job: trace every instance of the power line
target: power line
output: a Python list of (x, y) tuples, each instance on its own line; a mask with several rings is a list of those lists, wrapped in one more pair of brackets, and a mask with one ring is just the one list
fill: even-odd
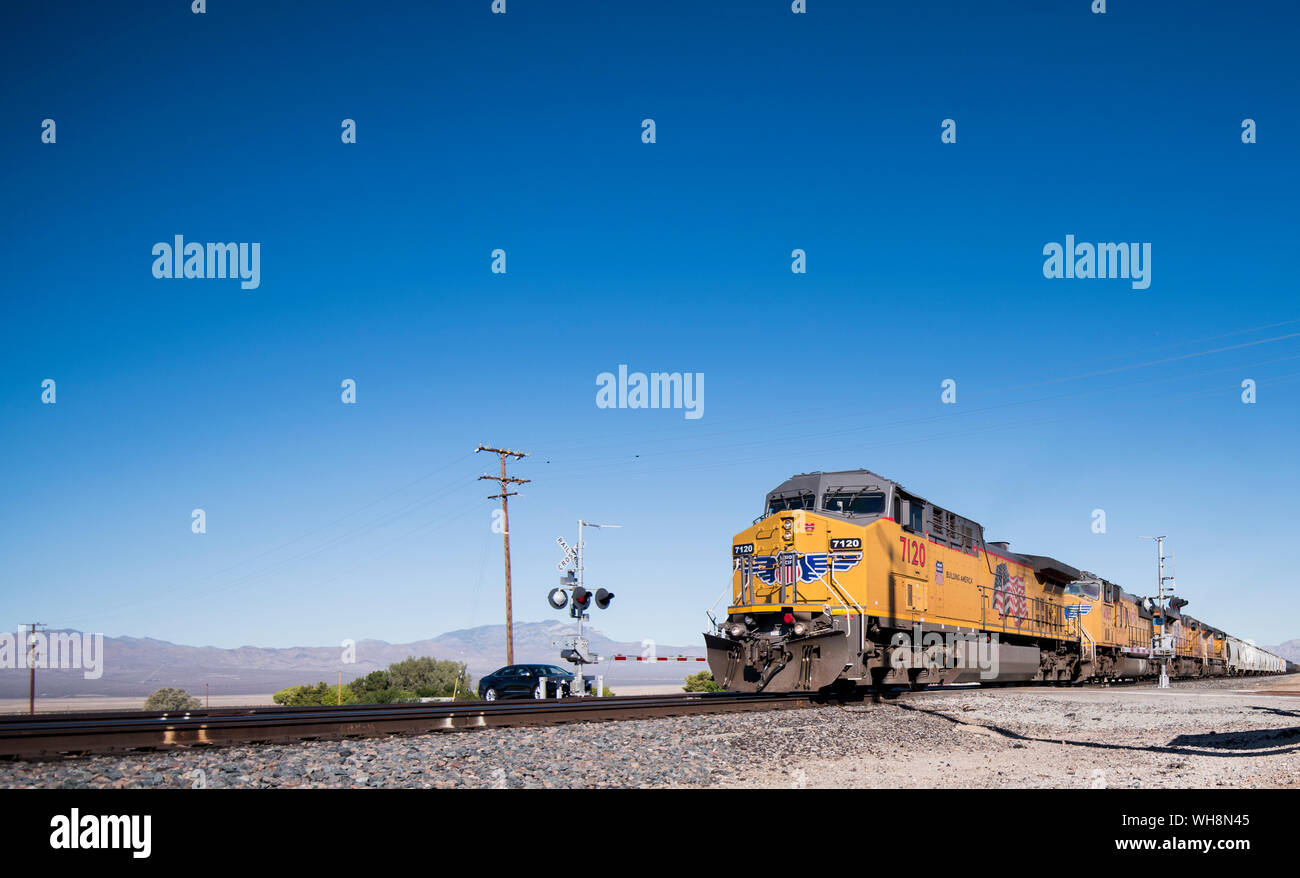
[[(964, 394), (966, 399), (1053, 385), (1172, 363), (1277, 342), (1300, 338), (1296, 332), (1164, 358), (1015, 385), (1008, 385), (977, 390), (967, 389)], [(734, 418), (731, 423), (738, 425), (754, 421), (754, 427), (737, 426), (706, 432), (695, 432), (685, 436), (675, 427), (639, 427), (629, 434), (584, 435), (584, 442), (570, 444), (571, 449), (602, 447), (621, 439), (637, 439), (641, 441), (653, 437), (662, 442), (691, 441), (702, 436), (721, 436), (747, 432), (766, 431), (770, 428), (770, 414)], [(833, 415), (824, 415), (825, 406), (798, 410), (787, 410), (785, 414), (796, 417), (803, 424), (876, 416), (883, 412), (917, 407), (909, 403), (884, 407), (876, 406), (866, 410), (841, 410)], [(1165, 346), (1154, 350), (1168, 349), (1291, 324), (1298, 321), (1289, 320)], [(655, 437), (656, 431), (672, 430), (672, 435)], [(564, 441), (556, 437), (555, 442)]]
[[(637, 456), (643, 461), (708, 454), (748, 447), (774, 448), (783, 445), (794, 445), (816, 439), (824, 440), (830, 437), (862, 434), (955, 419), (962, 420), (1004, 409), (1051, 402), (1064, 399), (1181, 381), (1298, 359), (1298, 354), (1248, 364), (1104, 387), (1095, 387), (1073, 390), (1042, 397), (990, 404), (985, 406), (891, 421), (874, 421), (868, 424), (844, 429), (785, 435), (777, 439), (767, 436), (748, 441), (736, 441), (714, 445), (697, 445), (691, 448), (665, 449), (655, 445), (653, 450), (643, 448)], [(603, 456), (581, 455), (580, 470), (572, 470), (566, 466), (569, 462), (560, 452), (552, 455), (561, 464), (552, 471), (555, 475), (576, 473), (591, 474), (625, 468), (628, 464), (628, 453)], [(709, 435), (748, 432), (749, 427), (732, 431), (720, 431), (714, 434), (699, 434), (700, 439)], [(950, 428), (948, 435), (959, 436), (971, 431), (964, 428)], [(1289, 374), (1270, 379), (1270, 383), (1283, 383)], [(849, 416), (836, 415), (821, 419), (825, 421)], [(980, 427), (973, 432), (981, 432), (986, 428)]]
[[(209, 591), (218, 590), (225, 594), (282, 569), (287, 565), (314, 557), (340, 545), (366, 536), (421, 508), (426, 507), (462, 489), (456, 482), (441, 486), (435, 492), (412, 501), (394, 510), (385, 512), (370, 522), (353, 527), (295, 555), (270, 561), (224, 583), (217, 589), (205, 585), (208, 581), (265, 556), (274, 554), (306, 538), (323, 532), (340, 522), (410, 488), (419, 482), (447, 468), (450, 464), (430, 472), (385, 495), (299, 536), (214, 572), (199, 577), (171, 591), (169, 601), (172, 605), (207, 597)], [(99, 612), (78, 614), (72, 620), (111, 617), (156, 601), (156, 594), (148, 594), (107, 607)]]

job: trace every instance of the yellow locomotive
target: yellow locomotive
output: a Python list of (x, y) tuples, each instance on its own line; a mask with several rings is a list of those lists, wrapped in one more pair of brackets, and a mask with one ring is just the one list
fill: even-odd
[(1286, 661), (1180, 613), (1180, 606), (1166, 607), (1163, 621), (1151, 603), (1105, 580), (1050, 557), (1013, 553), (1007, 543), (985, 543), (981, 525), (944, 509), (867, 470), (795, 475), (767, 494), (763, 514), (733, 539), (732, 599), (725, 618), (705, 639), (713, 678), (727, 689), (752, 692), (810, 691), (828, 688), (965, 682), (1060, 681), (1137, 678), (1159, 673), (1158, 657), (1168, 661), (1171, 676), (1284, 672)]

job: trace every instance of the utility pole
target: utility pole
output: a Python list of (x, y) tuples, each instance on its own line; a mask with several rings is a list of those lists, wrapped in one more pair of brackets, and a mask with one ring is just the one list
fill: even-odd
[(36, 636), (39, 627), (44, 627), (44, 623), (35, 622), (24, 625), (28, 630), (28, 656), (27, 660), (29, 671), (29, 714), (34, 714), (35, 672), (35, 658)]
[(1170, 682), (1168, 674), (1168, 661), (1167, 632), (1169, 628), (1169, 620), (1165, 604), (1165, 581), (1172, 581), (1173, 577), (1164, 575), (1164, 566), (1163, 543), (1166, 537), (1162, 535), (1157, 537), (1145, 536), (1140, 538), (1156, 540), (1158, 551), (1158, 590), (1156, 598), (1160, 610), (1161, 626), (1158, 653), (1161, 659), (1161, 672), (1157, 688), (1170, 688)]
[(490, 495), (488, 499), (500, 499), (503, 514), (504, 558), (505, 574), (506, 608), (507, 664), (513, 664), (513, 638), (511, 592), (511, 574), (508, 506), (508, 497), (518, 495), (508, 489), (511, 484), (519, 485), (527, 483), (531, 480), (507, 477), (506, 458), (512, 456), (519, 460), (530, 455), (522, 452), (484, 446), (480, 444), (475, 453), (485, 451), (498, 454), (500, 458), (500, 476), (482, 475), (478, 479), (499, 481), (502, 493)]

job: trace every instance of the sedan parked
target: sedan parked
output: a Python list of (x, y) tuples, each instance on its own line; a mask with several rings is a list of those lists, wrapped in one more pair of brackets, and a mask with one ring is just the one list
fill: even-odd
[[(506, 698), (541, 698), (540, 681), (543, 676), (546, 680), (546, 698), (565, 697), (571, 693), (575, 678), (573, 673), (557, 666), (545, 665), (518, 664), (505, 666), (480, 679), (477, 692), (482, 700), (491, 701)], [(583, 676), (584, 691), (589, 694), (593, 691), (594, 677)]]

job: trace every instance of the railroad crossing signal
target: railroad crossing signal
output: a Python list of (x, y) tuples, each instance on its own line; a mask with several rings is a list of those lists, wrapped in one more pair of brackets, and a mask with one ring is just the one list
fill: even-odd
[[(581, 679), (581, 665), (600, 661), (600, 657), (589, 654), (589, 645), (582, 635), (583, 621), (593, 602), (601, 609), (607, 609), (615, 595), (602, 587), (594, 593), (583, 587), (583, 531), (584, 527), (607, 528), (620, 527), (616, 525), (601, 525), (578, 520), (578, 537), (576, 546), (571, 546), (561, 537), (556, 537), (556, 543), (564, 553), (564, 558), (556, 567), (565, 574), (560, 579), (560, 588), (552, 589), (548, 595), (548, 601), (553, 608), (559, 610), (568, 605), (570, 616), (578, 621), (578, 634), (572, 641), (556, 642), (555, 646), (562, 646), (561, 658), (576, 665), (576, 678)], [(580, 697), (584, 694), (582, 685), (578, 685), (573, 694)]]
[(573, 548), (561, 537), (557, 537), (556, 541), (565, 555), (564, 559), (557, 564), (557, 569), (563, 571), (574, 566), (577, 560), (577, 551)]
[[(572, 596), (573, 606), (571, 613), (575, 618), (581, 613), (589, 610), (593, 603), (600, 609), (607, 609), (615, 595), (602, 587), (594, 593), (582, 587), (574, 587)], [(562, 605), (555, 608), (561, 609)]]

